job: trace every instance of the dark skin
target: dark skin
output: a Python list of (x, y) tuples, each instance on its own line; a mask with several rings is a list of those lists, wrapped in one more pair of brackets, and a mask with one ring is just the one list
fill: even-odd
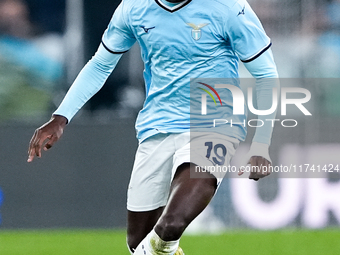
[[(130, 249), (135, 249), (148, 233), (154, 228), (159, 237), (166, 241), (178, 240), (181, 236), (186, 228), (205, 208), (213, 197), (217, 187), (217, 179), (210, 174), (205, 172), (200, 173), (202, 178), (190, 178), (190, 167), (195, 166), (190, 163), (183, 163), (177, 170), (171, 185), (170, 195), (166, 206), (151, 211), (143, 212), (136, 212), (128, 211), (127, 241)], [(42, 149), (48, 150), (60, 139), (67, 124), (67, 120), (64, 116), (54, 115), (47, 123), (36, 129), (29, 145), (28, 154), (28, 162), (32, 162), (35, 157), (41, 158), (42, 153)], [(269, 166), (270, 162), (263, 158), (258, 156), (252, 156), (249, 162), (252, 166), (257, 166), (264, 165)], [(249, 178), (257, 180), (271, 174), (268, 172), (259, 171), (250, 174)]]
[[(260, 167), (255, 171), (250, 173), (249, 178), (250, 179), (257, 181), (261, 178), (263, 178), (271, 174), (269, 167), (271, 166), (271, 163), (269, 161), (262, 157), (258, 156), (254, 156), (249, 159), (248, 164), (250, 164), (252, 166), (264, 166), (264, 168)], [(243, 175), (244, 172), (241, 168), (238, 174), (239, 176)], [(267, 170), (264, 170), (265, 169)]]
[(54, 144), (56, 142), (59, 140), (63, 133), (63, 131), (68, 121), (65, 117), (58, 115), (54, 115), (49, 121), (37, 129), (36, 129), (32, 138), (29, 145), (28, 154), (28, 158), (27, 162), (32, 162), (35, 156), (39, 158), (41, 157), (42, 147), (46, 151), (51, 148)]

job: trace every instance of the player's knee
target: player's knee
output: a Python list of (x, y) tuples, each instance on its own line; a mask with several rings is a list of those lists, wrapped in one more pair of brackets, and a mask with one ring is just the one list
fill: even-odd
[(165, 215), (161, 217), (160, 221), (156, 224), (155, 229), (156, 233), (159, 235), (161, 239), (165, 241), (169, 241), (178, 240), (181, 236), (188, 224), (183, 218), (173, 215)]

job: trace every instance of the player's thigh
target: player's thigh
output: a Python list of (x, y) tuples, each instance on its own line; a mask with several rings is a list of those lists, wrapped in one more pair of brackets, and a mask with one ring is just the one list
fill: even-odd
[(190, 178), (206, 178), (207, 175), (201, 173), (210, 173), (210, 177), (215, 177), (218, 181), (218, 186), (230, 168), (230, 162), (235, 153), (239, 143), (237, 139), (217, 133), (209, 132), (191, 132), (184, 135), (190, 136), (189, 142), (178, 148), (177, 148), (174, 156), (174, 160), (172, 172), (173, 176), (174, 176), (179, 166), (188, 162), (192, 163), (190, 171)]
[(127, 210), (134, 212), (142, 212), (151, 211), (163, 206), (165, 206), (169, 193), (171, 179), (174, 148), (174, 144), (167, 134), (159, 134), (146, 140), (140, 144), (136, 153), (134, 165), (128, 188)]

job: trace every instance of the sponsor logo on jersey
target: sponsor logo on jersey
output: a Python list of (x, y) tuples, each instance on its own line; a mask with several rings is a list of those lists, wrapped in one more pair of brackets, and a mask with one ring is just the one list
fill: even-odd
[(237, 16), (241, 15), (245, 15), (245, 5), (242, 10), (239, 12)]
[(205, 27), (206, 26), (210, 24), (208, 23), (204, 23), (197, 25), (193, 23), (188, 23), (186, 24), (193, 28), (191, 32), (192, 38), (197, 41), (198, 40), (201, 38), (202, 34), (201, 28)]
[(147, 28), (145, 26), (141, 25), (140, 26), (144, 31), (145, 33), (149, 33), (150, 30), (155, 28), (155, 26)]

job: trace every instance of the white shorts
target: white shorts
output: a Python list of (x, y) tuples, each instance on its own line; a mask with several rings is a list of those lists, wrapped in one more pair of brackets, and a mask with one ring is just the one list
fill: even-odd
[[(171, 182), (178, 167), (184, 163), (193, 163), (204, 168), (209, 166), (220, 165), (228, 166), (235, 151), (239, 143), (237, 139), (215, 133), (201, 133), (188, 132), (177, 134), (158, 134), (147, 139), (140, 144), (137, 150), (133, 169), (128, 189), (127, 200), (127, 209), (131, 211), (150, 211), (166, 205), (169, 194)], [(217, 179), (219, 185), (224, 175), (218, 174), (211, 172)]]

